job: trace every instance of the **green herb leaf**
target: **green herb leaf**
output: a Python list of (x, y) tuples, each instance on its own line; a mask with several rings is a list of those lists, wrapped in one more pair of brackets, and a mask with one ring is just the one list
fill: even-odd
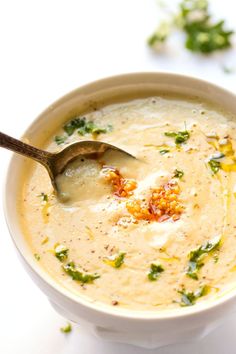
[(75, 265), (74, 262), (70, 262), (67, 264), (62, 266), (63, 270), (70, 276), (71, 276), (73, 280), (78, 281), (82, 283), (92, 283), (93, 281), (94, 280), (99, 278), (100, 276), (97, 274), (93, 274), (83, 273), (80, 271), (78, 269)]
[(197, 275), (198, 270), (205, 264), (202, 261), (203, 257), (207, 254), (209, 254), (218, 249), (219, 249), (220, 245), (221, 239), (220, 237), (215, 237), (214, 239), (202, 245), (197, 249), (193, 251), (190, 252), (189, 256), (189, 260), (187, 272), (186, 274), (193, 279), (197, 280), (198, 278), (198, 273)]
[(105, 258), (103, 259), (104, 263), (105, 263), (115, 268), (120, 268), (121, 266), (124, 262), (124, 260), (126, 253), (119, 253), (118, 255), (112, 256), (108, 258)]
[(165, 21), (162, 21), (156, 30), (148, 39), (148, 44), (149, 46), (154, 47), (158, 45), (159, 44), (163, 44), (167, 39), (170, 33), (171, 29), (171, 24)]
[(228, 31), (224, 30), (224, 21), (220, 21), (215, 24), (211, 24), (207, 22), (200, 22), (186, 25), (185, 28), (187, 35), (186, 44), (186, 48), (194, 52), (199, 52), (207, 54), (219, 50), (225, 49), (231, 47), (231, 43), (230, 38), (234, 31)]
[(194, 52), (200, 52), (206, 54), (212, 53), (217, 50), (225, 49), (231, 47), (231, 37), (234, 31), (228, 31), (224, 29), (224, 21), (220, 21), (216, 23), (213, 23), (209, 11), (208, 1), (204, 0), (183, 0), (180, 4), (180, 15), (181, 21), (180, 21), (182, 29), (185, 31), (187, 36), (185, 44), (186, 48)]
[(172, 29), (181, 29), (186, 35), (185, 47), (191, 51), (206, 54), (212, 53), (218, 50), (223, 50), (232, 47), (232, 43), (231, 39), (234, 31), (225, 29), (225, 22), (222, 20), (214, 22), (209, 11), (208, 0), (184, 0), (179, 3), (178, 13), (172, 14), (170, 10), (169, 21), (166, 21), (166, 25), (161, 24), (150, 38), (149, 37), (148, 43), (151, 47), (155, 47), (157, 44), (162, 45), (167, 39)]
[(203, 296), (207, 295), (207, 294), (209, 291), (209, 287), (205, 285), (205, 286), (202, 287), (194, 292), (186, 292), (186, 290), (184, 289), (180, 291), (178, 291), (182, 296), (180, 305), (183, 306), (191, 306), (195, 304), (197, 300), (198, 299)]
[(42, 202), (48, 202), (48, 195), (43, 192), (39, 195), (40, 198), (41, 196)]
[(66, 124), (65, 124), (63, 128), (68, 135), (71, 136), (74, 132), (75, 130), (85, 126), (86, 122), (86, 118), (85, 118), (78, 117), (73, 119)]
[(164, 136), (175, 138), (175, 144), (178, 145), (179, 145), (186, 142), (190, 137), (190, 133), (186, 130), (184, 131), (174, 132), (172, 131), (163, 133), (166, 135)]
[(72, 331), (72, 327), (70, 323), (68, 323), (65, 327), (61, 327), (60, 330), (61, 332), (66, 333), (70, 333)]
[(170, 152), (171, 151), (167, 149), (163, 149), (158, 152), (162, 155), (163, 155)]
[(208, 163), (209, 166), (213, 174), (216, 174), (219, 170), (221, 167), (221, 163), (218, 161), (211, 159)]
[(175, 169), (173, 177), (181, 179), (184, 175), (184, 174), (183, 170), (181, 170)]
[(40, 261), (41, 258), (39, 254), (35, 253), (34, 256), (37, 261)]
[[(181, 17), (185, 20), (185, 22), (199, 21), (199, 19), (204, 20), (209, 17), (208, 12), (208, 1), (206, 0), (184, 0), (179, 3), (180, 13)], [(192, 17), (194, 12), (195, 13), (199, 13), (199, 17), (196, 19)]]
[(151, 281), (155, 281), (159, 278), (160, 274), (164, 271), (164, 267), (163, 269), (162, 265), (158, 264), (159, 265), (152, 263), (150, 267), (150, 270), (148, 274), (148, 279)]
[(63, 127), (65, 131), (69, 136), (73, 134), (76, 130), (78, 134), (79, 134), (83, 136), (87, 134), (91, 134), (96, 135), (109, 132), (113, 129), (111, 125), (107, 125), (107, 127), (100, 127), (96, 125), (93, 121), (87, 121), (85, 117), (82, 118), (78, 117), (76, 118), (75, 118), (69, 122)]
[(54, 139), (58, 146), (59, 145), (64, 144), (65, 140), (66, 142), (67, 137), (65, 136), (55, 136), (55, 138)]
[(180, 144), (186, 142), (190, 137), (190, 133), (187, 131), (180, 131), (179, 133), (178, 131), (177, 137), (176, 135), (175, 142), (176, 144)]
[(169, 132), (165, 132), (164, 135), (168, 137), (176, 137), (178, 133), (174, 132), (175, 131), (171, 131)]
[(197, 273), (199, 269), (203, 266), (204, 266), (204, 263), (202, 263), (195, 261), (189, 261), (188, 265), (188, 269), (186, 274), (191, 278), (195, 280), (198, 280), (198, 275)]
[(63, 244), (59, 244), (54, 247), (55, 256), (62, 262), (68, 258), (68, 253), (69, 249), (64, 245)]

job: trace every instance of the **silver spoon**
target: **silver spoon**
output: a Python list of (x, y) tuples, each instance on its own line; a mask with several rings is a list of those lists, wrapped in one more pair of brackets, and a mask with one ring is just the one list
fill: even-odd
[(0, 133), (0, 146), (8, 149), (12, 151), (33, 159), (42, 164), (47, 170), (51, 180), (53, 187), (56, 192), (60, 192), (56, 183), (56, 177), (64, 171), (68, 163), (80, 155), (89, 156), (93, 155), (93, 156), (97, 157), (103, 154), (108, 150), (112, 150), (120, 152), (132, 158), (136, 158), (134, 156), (123, 150), (117, 147), (107, 143), (98, 141), (82, 141), (71, 144), (59, 152), (57, 153), (53, 153), (39, 149), (7, 135), (1, 132)]

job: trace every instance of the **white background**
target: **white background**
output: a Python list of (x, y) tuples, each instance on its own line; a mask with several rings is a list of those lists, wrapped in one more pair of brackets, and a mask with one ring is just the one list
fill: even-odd
[[(236, 70), (235, 48), (228, 53), (215, 55), (209, 59), (186, 52), (183, 48), (181, 35), (174, 36), (165, 52), (161, 54), (153, 54), (146, 45), (146, 39), (156, 26), (159, 18), (159, 9), (155, 0), (36, 0), (0, 0), (0, 112), (1, 130), (16, 137), (20, 137), (31, 121), (45, 108), (55, 100), (69, 91), (85, 83), (107, 76), (126, 72), (149, 71), (167, 71), (183, 73), (203, 78), (215, 82), (236, 92), (236, 74), (225, 74), (222, 69), (223, 64)], [(192, 343), (150, 351), (125, 345), (111, 344), (89, 336), (79, 325), (67, 336), (61, 333), (59, 328), (67, 322), (54, 312), (47, 300), (27, 276), (18, 260), (7, 230), (1, 205), (0, 217), (0, 354), (7, 354), (84, 354), (115, 353), (139, 354), (154, 353), (167, 354), (171, 353), (232, 354), (236, 351), (236, 338), (235, 334), (236, 318), (227, 322), (199, 343)], [(229, 26), (235, 26), (235, 6), (233, 0), (212, 0), (212, 9), (215, 14), (227, 19)], [(2, 149), (1, 158), (0, 179), (3, 184), (10, 153)], [(174, 0), (166, 1), (173, 4)]]

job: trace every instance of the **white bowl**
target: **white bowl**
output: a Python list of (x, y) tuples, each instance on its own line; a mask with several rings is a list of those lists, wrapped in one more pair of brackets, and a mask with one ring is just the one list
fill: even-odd
[[(60, 285), (41, 268), (39, 264), (34, 258), (21, 230), (20, 226), (16, 200), (18, 200), (22, 186), (22, 171), (29, 166), (32, 162), (18, 155), (14, 155), (11, 160), (7, 175), (5, 193), (5, 214), (10, 233), (26, 270), (34, 281), (46, 295), (56, 310), (65, 317), (74, 322), (82, 323), (98, 335), (107, 339), (139, 345), (150, 348), (159, 347), (169, 344), (201, 338), (221, 323), (223, 319), (230, 316), (236, 308), (236, 290), (231, 291), (213, 301), (203, 302), (191, 307), (157, 312), (133, 311), (91, 302), (81, 298)], [(204, 81), (180, 75), (161, 73), (139, 73), (118, 76), (100, 80), (82, 87), (68, 94), (53, 104), (34, 121), (24, 134), (31, 144), (39, 147), (45, 136), (49, 136), (68, 119), (75, 113), (79, 114), (95, 108), (112, 103), (137, 98), (158, 95), (164, 93), (169, 93), (196, 96), (221, 106), (225, 110), (236, 114), (236, 97), (230, 92)]]

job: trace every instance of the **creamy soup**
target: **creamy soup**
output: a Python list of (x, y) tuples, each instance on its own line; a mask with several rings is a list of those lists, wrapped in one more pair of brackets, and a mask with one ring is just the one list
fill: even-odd
[(236, 276), (236, 176), (235, 141), (236, 123), (230, 115), (204, 102), (164, 96), (148, 98), (112, 105), (79, 117), (74, 117), (52, 136), (44, 148), (50, 151), (58, 151), (74, 141), (95, 139), (108, 142), (126, 150), (138, 159), (133, 159), (119, 153), (109, 152), (97, 159), (80, 156), (69, 164), (57, 181), (59, 187), (66, 197), (66, 202), (60, 202), (54, 195), (48, 174), (42, 166), (35, 164), (31, 172), (26, 175), (20, 210), (22, 226), (36, 260), (57, 282), (77, 295), (91, 301), (134, 310), (149, 310), (156, 311), (184, 306), (189, 306), (221, 296), (234, 287)]

